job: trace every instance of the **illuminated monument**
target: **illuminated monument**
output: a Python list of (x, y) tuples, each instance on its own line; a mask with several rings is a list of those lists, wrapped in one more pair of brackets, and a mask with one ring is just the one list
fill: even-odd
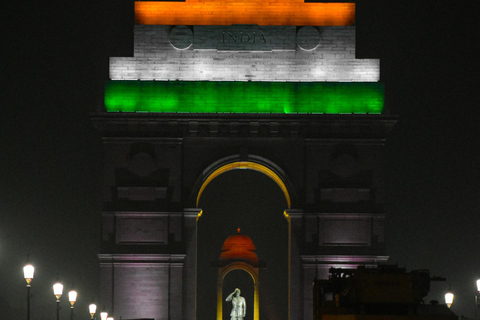
[[(285, 302), (273, 302), (265, 291), (256, 289), (258, 278), (263, 288), (269, 286), (259, 275), (268, 274), (270, 258), (266, 259), (266, 271), (258, 271), (258, 266), (250, 266), (250, 283), (255, 284), (255, 298), (247, 297), (246, 301), (260, 307), (254, 318), (261, 319), (264, 311), (286, 303), (284, 319), (313, 319), (312, 280), (327, 277), (329, 268), (377, 264), (388, 259), (384, 254), (383, 151), (386, 135), (395, 123), (395, 117), (389, 116), (384, 109), (384, 90), (379, 78), (381, 64), (375, 59), (355, 59), (355, 4), (343, 2), (304, 2), (300, 0), (244, 0), (230, 1), (208, 0), (167, 1), (135, 1), (134, 57), (114, 57), (110, 59), (110, 79), (105, 86), (105, 110), (92, 115), (93, 121), (103, 135), (105, 172), (102, 229), (102, 251), (100, 255), (102, 302), (117, 319), (213, 319), (197, 310), (206, 304), (219, 319), (226, 319), (216, 301), (205, 301), (210, 289), (202, 279), (205, 274), (220, 272), (224, 277), (230, 270), (221, 268), (201, 269), (203, 243), (198, 234), (199, 223), (208, 213), (201, 210), (200, 201), (213, 180), (225, 173), (237, 169), (253, 170), (271, 178), (284, 197), (285, 208), (278, 214), (286, 225), (285, 243), (280, 242), (268, 250), (286, 252), (285, 277), (276, 280), (286, 285)], [(225, 297), (231, 292), (214, 283), (211, 291)], [(225, 236), (213, 250), (220, 252)], [(263, 245), (255, 241), (257, 253)], [(242, 288), (242, 295), (250, 293)], [(263, 228), (276, 228), (270, 224)]]

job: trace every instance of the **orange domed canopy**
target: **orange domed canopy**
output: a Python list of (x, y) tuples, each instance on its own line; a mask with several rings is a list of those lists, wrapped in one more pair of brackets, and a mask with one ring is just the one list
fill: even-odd
[(225, 241), (222, 247), (222, 252), (220, 256), (220, 263), (227, 263), (231, 261), (243, 261), (248, 263), (254, 266), (258, 266), (258, 258), (255, 252), (255, 246), (250, 238), (246, 235), (240, 233), (240, 229), (238, 229), (236, 234), (228, 237)]

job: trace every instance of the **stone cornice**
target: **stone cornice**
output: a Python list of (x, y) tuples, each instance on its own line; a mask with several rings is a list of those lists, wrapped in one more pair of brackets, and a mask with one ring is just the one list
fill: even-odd
[(168, 263), (170, 264), (183, 263), (186, 254), (97, 254), (100, 261), (100, 265), (123, 264), (130, 264), (134, 265), (139, 266), (147, 264), (163, 264)]
[(389, 115), (359, 114), (228, 114), (224, 113), (212, 114), (204, 114), (188, 113), (184, 114), (170, 113), (112, 113), (101, 112), (91, 114), (91, 118), (95, 126), (102, 134), (104, 138), (114, 137), (151, 138), (175, 138), (198, 137), (233, 138), (293, 138), (316, 139), (385, 139), (388, 133), (397, 122), (397, 116)]

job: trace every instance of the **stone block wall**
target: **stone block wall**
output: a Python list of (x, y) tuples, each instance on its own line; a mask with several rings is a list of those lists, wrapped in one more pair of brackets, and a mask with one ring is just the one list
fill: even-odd
[[(191, 46), (182, 46), (197, 50), (228, 50), (232, 51), (239, 50), (265, 51), (270, 50), (297, 50), (297, 35), (299, 45), (312, 37), (312, 42), (316, 42), (316, 46), (307, 50), (315, 49), (317, 55), (328, 53), (333, 54), (342, 54), (347, 59), (355, 59), (355, 27), (351, 26), (343, 27), (319, 27), (271, 26), (245, 25), (225, 26), (195, 26), (191, 27), (158, 25), (134, 25), (134, 57), (165, 57), (167, 51), (174, 51), (178, 48), (173, 45), (181, 40)], [(241, 39), (240, 33), (243, 33), (243, 39)]]
[(140, 80), (233, 81), (251, 81), (360, 82), (379, 82), (380, 67), (378, 59), (355, 59), (355, 27), (305, 27), (299, 28), (291, 26), (197, 26), (190, 28), (183, 26), (150, 26), (136, 25), (135, 33), (134, 57), (111, 57), (110, 62), (110, 79), (115, 80)]
[(177, 80), (192, 81), (267, 81), (296, 82), (300, 81), (319, 82), (375, 82), (379, 80), (379, 61), (375, 59), (367, 59), (359, 60), (347, 59), (331, 61), (311, 54), (259, 53), (198, 53), (193, 51), (186, 54), (170, 55), (163, 59), (141, 58), (110, 58), (110, 79), (115, 80), (166, 80), (173, 81)]
[(128, 319), (154, 319), (158, 320), (181, 319), (182, 315), (182, 286), (183, 256), (159, 255), (147, 255), (126, 254), (122, 255), (99, 255), (101, 271), (102, 300), (112, 316)]

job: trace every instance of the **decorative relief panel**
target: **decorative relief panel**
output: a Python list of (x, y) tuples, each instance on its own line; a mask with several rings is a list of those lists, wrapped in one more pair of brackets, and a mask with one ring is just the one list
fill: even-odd
[(320, 35), (318, 30), (314, 27), (309, 26), (305, 26), (300, 28), (297, 33), (297, 44), (301, 49), (309, 51), (312, 50), (316, 49), (317, 47), (320, 43)]
[(321, 196), (321, 200), (324, 201), (341, 202), (354, 203), (352, 202), (366, 201), (370, 200), (370, 189), (366, 188), (320, 188)]
[(176, 26), (170, 31), (169, 35), (169, 39), (171, 44), (177, 49), (182, 50), (187, 49), (192, 45), (193, 41), (193, 33), (191, 29), (189, 27), (185, 26)]
[(304, 50), (314, 50), (318, 54), (330, 54), (325, 58), (340, 58), (351, 59), (355, 58), (355, 27), (317, 27), (309, 26), (305, 27), (285, 26), (232, 25), (224, 26), (211, 25), (207, 26), (195, 26), (191, 27), (180, 25), (176, 26), (160, 25), (152, 26), (136, 25), (134, 31), (134, 57), (163, 57), (170, 56), (179, 50), (191, 49), (187, 51), (199, 50), (203, 51), (207, 50), (232, 51), (296, 51), (298, 45)]
[(167, 217), (153, 217), (149, 218), (143, 217), (121, 216), (116, 219), (116, 243), (151, 243), (168, 245), (168, 222)]
[(240, 50), (257, 51), (286, 50), (295, 50), (295, 26), (268, 26), (246, 25), (235, 25), (233, 26), (194, 26), (194, 44), (193, 48), (196, 50), (206, 49), (227, 50), (236, 51)]
[(319, 245), (322, 246), (334, 245), (361, 246), (371, 246), (371, 217), (354, 216), (342, 214), (319, 218)]
[(153, 201), (167, 198), (167, 194), (168, 188), (166, 187), (130, 187), (119, 186), (117, 189), (118, 199), (127, 199), (133, 201)]
[(138, 152), (132, 156), (130, 160), (128, 165), (128, 169), (132, 172), (141, 177), (145, 177), (152, 173), (153, 171), (157, 169), (154, 159), (149, 153), (145, 152)]

